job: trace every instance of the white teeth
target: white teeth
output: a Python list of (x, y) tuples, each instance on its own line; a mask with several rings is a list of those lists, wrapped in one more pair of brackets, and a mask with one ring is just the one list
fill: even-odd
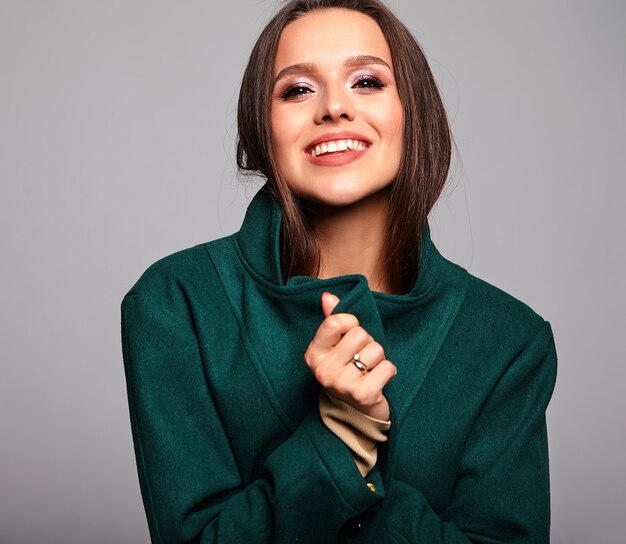
[(349, 150), (361, 151), (367, 149), (367, 144), (358, 140), (347, 139), (345, 140), (339, 140), (326, 142), (318, 145), (312, 150), (312, 156), (316, 157), (323, 154)]

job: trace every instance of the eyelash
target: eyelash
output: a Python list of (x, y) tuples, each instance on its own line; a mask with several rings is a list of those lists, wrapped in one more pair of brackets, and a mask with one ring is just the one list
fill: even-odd
[(359, 87), (362, 89), (373, 89), (378, 90), (383, 89), (386, 85), (378, 78), (372, 75), (365, 75), (359, 77), (352, 87), (354, 87), (360, 84), (367, 83), (368, 85), (364, 87)]
[[(387, 86), (380, 79), (372, 75), (365, 75), (358, 78), (353, 85), (353, 88), (358, 88), (364, 90), (380, 90)], [(314, 91), (309, 86), (302, 84), (296, 84), (289, 87), (282, 93), (280, 98), (285, 101), (296, 99), (304, 95)]]
[[(309, 92), (313, 92), (312, 89), (305, 85), (301, 84), (296, 84), (289, 87), (281, 94), (281, 99), (286, 100), (297, 98)], [(306, 92), (300, 92), (304, 90)]]

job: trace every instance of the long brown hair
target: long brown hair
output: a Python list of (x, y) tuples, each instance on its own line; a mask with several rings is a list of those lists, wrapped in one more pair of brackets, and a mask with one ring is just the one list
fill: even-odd
[(380, 0), (291, 0), (284, 5), (262, 31), (252, 51), (243, 77), (238, 104), (237, 164), (241, 172), (254, 172), (266, 178), (269, 186), (283, 212), (281, 260), (284, 281), (294, 274), (316, 276), (320, 266), (319, 245), (304, 207), (279, 174), (273, 149), (270, 122), (273, 86), (273, 66), (281, 32), (289, 23), (312, 11), (329, 8), (343, 8), (357, 11), (369, 16), (378, 23), (390, 47), (399, 96), (404, 110), (403, 155), (398, 173), (389, 190), (389, 209), (387, 234), (382, 257), (392, 293), (403, 293), (409, 291), (416, 279), (422, 237), (428, 214), (441, 194), (447, 177), (451, 156), (452, 138), (445, 110), (434, 79), (421, 48), (407, 27)]

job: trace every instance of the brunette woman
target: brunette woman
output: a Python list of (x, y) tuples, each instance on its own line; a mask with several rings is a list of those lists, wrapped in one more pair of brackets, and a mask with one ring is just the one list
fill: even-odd
[(290, 542), (456, 543), (549, 542), (549, 487), (545, 410), (554, 387), (556, 358), (550, 325), (527, 306), (442, 257), (430, 240), (427, 216), (444, 187), (450, 161), (451, 137), (443, 105), (422, 51), (406, 27), (378, 0), (291, 0), (266, 26), (252, 52), (242, 83), (238, 115), (240, 168), (263, 176), (267, 182), (252, 200), (239, 233), (176, 253), (151, 266), (123, 300), (123, 346), (134, 440), (141, 487), (153, 542), (283, 543)]

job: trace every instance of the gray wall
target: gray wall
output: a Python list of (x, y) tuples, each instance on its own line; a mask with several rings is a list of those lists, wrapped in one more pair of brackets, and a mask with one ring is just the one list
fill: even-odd
[[(210, 2), (0, 0), (0, 365), (0, 543), (137, 543), (149, 541), (135, 470), (120, 349), (119, 302), (147, 265), (170, 252), (235, 231), (255, 186), (243, 188), (234, 169), (234, 113), (238, 84), (249, 49), (273, 5), (270, 0), (226, 2), (218, 11)], [(445, 255), (530, 304), (553, 324), (560, 361), (558, 383), (549, 412), (553, 506), (553, 543), (616, 543), (626, 534), (625, 403), (625, 244), (623, 147), (626, 142), (626, 3), (619, 1), (394, 1), (390, 3), (423, 43), (443, 91), (460, 154), (450, 186), (432, 217), (433, 235)]]

